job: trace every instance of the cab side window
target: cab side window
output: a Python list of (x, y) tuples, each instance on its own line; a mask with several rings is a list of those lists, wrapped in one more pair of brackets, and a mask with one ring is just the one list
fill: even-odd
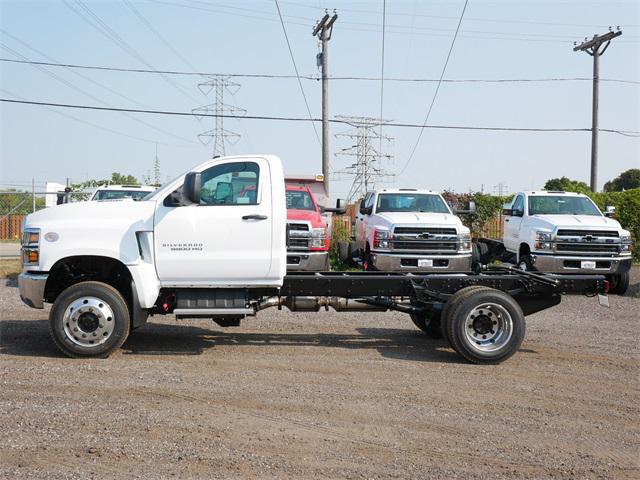
[(257, 163), (251, 162), (235, 162), (213, 166), (201, 173), (201, 205), (255, 205), (259, 203), (259, 167)]

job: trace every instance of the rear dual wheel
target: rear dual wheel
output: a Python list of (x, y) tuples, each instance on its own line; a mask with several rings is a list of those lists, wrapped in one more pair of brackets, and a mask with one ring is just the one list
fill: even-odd
[(525, 319), (521, 308), (513, 298), (504, 292), (491, 288), (473, 286), (459, 291), (451, 299), (442, 316), (442, 328), (447, 339), (456, 352), (472, 363), (485, 364), (499, 363), (507, 359), (517, 352), (521, 345), (525, 335)]

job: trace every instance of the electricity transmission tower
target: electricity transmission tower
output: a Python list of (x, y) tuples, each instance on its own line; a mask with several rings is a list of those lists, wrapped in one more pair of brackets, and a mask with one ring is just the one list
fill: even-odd
[(376, 144), (380, 144), (384, 140), (390, 143), (394, 138), (381, 135), (378, 127), (390, 122), (382, 119), (367, 117), (336, 116), (339, 120), (344, 120), (354, 127), (350, 130), (336, 135), (336, 137), (348, 138), (352, 144), (335, 154), (341, 156), (355, 157), (355, 163), (335, 173), (354, 176), (346, 202), (351, 202), (375, 187), (376, 178), (392, 176), (383, 170), (382, 160), (391, 160), (392, 156), (374, 148)]
[(583, 43), (574, 47), (572, 51), (584, 51), (593, 57), (593, 80), (592, 103), (592, 137), (590, 186), (592, 191), (597, 191), (598, 146), (598, 121), (599, 87), (599, 57), (604, 54), (613, 39), (621, 35), (620, 27), (614, 32), (610, 26), (610, 31), (602, 35), (595, 35), (589, 40), (585, 39)]
[(156, 144), (154, 163), (153, 176), (154, 185), (159, 186), (161, 185), (161, 179), (160, 160), (159, 162), (157, 143)]
[(508, 191), (508, 186), (504, 182), (500, 182), (496, 185), (494, 185), (494, 195), (497, 195), (501, 197), (507, 195)]
[(208, 117), (198, 117), (198, 114), (214, 114), (214, 128), (198, 135), (199, 140), (205, 145), (212, 145), (212, 156), (226, 155), (226, 144), (234, 145), (240, 138), (239, 134), (224, 128), (224, 115), (231, 115), (241, 116), (246, 114), (246, 110), (235, 106), (224, 103), (225, 92), (233, 96), (240, 88), (240, 84), (231, 81), (230, 77), (222, 75), (214, 75), (204, 82), (198, 84), (198, 88), (205, 96), (214, 91), (215, 98), (215, 102), (192, 110), (196, 117), (201, 120)]

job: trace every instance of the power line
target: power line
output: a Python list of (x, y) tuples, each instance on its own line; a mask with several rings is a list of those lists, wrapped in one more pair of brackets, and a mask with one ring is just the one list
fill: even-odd
[[(451, 56), (464, 15), (468, 4), (468, 0), (465, 1), (457, 26), (456, 30), (452, 39), (448, 53), (440, 75), (440, 79), (436, 86), (436, 88), (426, 115), (425, 119), (423, 123), (427, 124), (441, 85)], [(424, 129), (421, 129), (409, 157), (398, 175), (402, 175), (411, 161), (413, 157), (424, 132)]]
[[(56, 74), (39, 65), (35, 65), (40, 71), (61, 83), (81, 94), (105, 106), (109, 106), (109, 104)], [(160, 133), (173, 137), (184, 142), (191, 142), (191, 141), (160, 128), (150, 124), (143, 120), (124, 113), (123, 113), (127, 118), (153, 129)], [(28, 60), (28, 58), (22, 55), (1, 42), (0, 41), (0, 46), (14, 55)], [(12, 36), (8, 35), (21, 43), (23, 42)], [(3, 33), (8, 34), (4, 30), (0, 29)], [(93, 82), (101, 86), (103, 86), (97, 82)]]
[[(90, 105), (69, 104), (20, 100), (0, 98), (0, 102), (20, 104), (91, 110), (151, 114), (171, 116), (198, 117), (210, 117), (239, 118), (251, 120), (262, 120), (296, 122), (321, 122), (321, 119), (313, 118), (247, 115), (240, 117), (236, 115), (216, 114), (171, 111), (161, 110), (150, 110), (94, 106)], [(455, 125), (433, 125), (402, 123), (386, 123), (388, 127), (405, 128), (420, 128), (487, 131), (520, 132), (590, 132), (591, 128), (538, 128), (504, 127), (471, 126)], [(600, 129), (601, 132), (613, 133), (631, 136), (640, 135), (640, 131), (608, 129)], [(328, 119), (332, 123), (357, 126), (346, 120), (337, 119)]]
[[(0, 62), (49, 66), (56, 67), (71, 68), (128, 73), (155, 74), (190, 76), (211, 76), (220, 75), (228, 77), (279, 79), (300, 79), (316, 81), (322, 80), (319, 75), (304, 75), (272, 74), (231, 73), (166, 70), (155, 70), (75, 64), (67, 63), (45, 62), (5, 58), (0, 58)], [(556, 77), (542, 78), (502, 79), (441, 79), (384, 77), (385, 82), (401, 82), (434, 83), (440, 82), (445, 83), (528, 83), (574, 81), (592, 81), (591, 77)], [(328, 76), (329, 80), (336, 81), (369, 81), (380, 82), (381, 77), (349, 76)], [(601, 79), (603, 81), (636, 85), (640, 85), (640, 81), (617, 79)]]
[[(312, 118), (312, 115), (307, 98), (302, 84), (297, 66), (292, 50), (287, 33), (285, 25), (278, 2), (278, 0), (274, 0), (276, 8), (277, 9), (284, 35), (287, 45), (290, 56), (296, 75), (302, 96), (310, 119)], [(315, 123), (312, 123), (312, 125), (315, 135), (319, 145), (321, 145), (320, 139)]]

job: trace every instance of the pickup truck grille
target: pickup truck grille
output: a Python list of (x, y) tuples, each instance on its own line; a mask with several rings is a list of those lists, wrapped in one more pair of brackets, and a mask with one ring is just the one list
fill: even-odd
[(287, 246), (289, 250), (309, 250), (311, 239), (310, 225), (308, 223), (292, 222), (287, 222)]
[(419, 241), (409, 241), (393, 240), (390, 242), (392, 250), (403, 250), (430, 251), (438, 251), (455, 252), (457, 249), (457, 242)]
[(421, 227), (394, 227), (394, 235), (401, 235), (408, 234), (413, 235), (430, 234), (434, 234), (456, 235), (457, 233), (455, 228), (443, 228)]
[(456, 252), (458, 247), (458, 240), (457, 233), (455, 228), (437, 227), (412, 227), (396, 226), (393, 230), (391, 242), (389, 242), (391, 250), (398, 251), (409, 251), (415, 253), (421, 252), (436, 253), (447, 253)]
[(593, 254), (606, 253), (616, 254), (620, 251), (618, 245), (614, 244), (575, 243), (558, 243), (555, 249), (559, 252), (573, 252)]
[(557, 235), (560, 236), (583, 237), (586, 236), (603, 237), (616, 238), (620, 237), (617, 231), (609, 231), (587, 230), (559, 229)]

